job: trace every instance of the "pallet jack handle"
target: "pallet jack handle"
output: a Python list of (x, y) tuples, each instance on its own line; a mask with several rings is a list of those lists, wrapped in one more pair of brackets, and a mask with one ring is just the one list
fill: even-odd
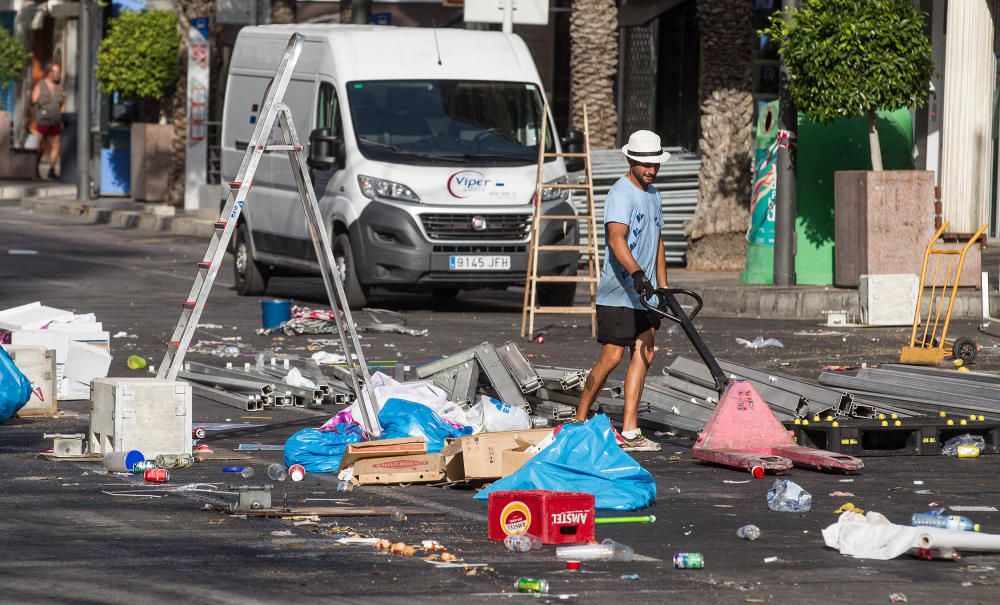
[[(651, 305), (648, 299), (640, 298), (641, 303), (649, 310), (679, 325), (712, 375), (716, 389), (721, 396), (728, 384), (729, 380), (710, 351), (695, 327), (692, 321), (703, 307), (703, 299), (696, 292), (681, 288), (658, 288), (654, 292), (660, 300), (660, 306)], [(685, 295), (695, 300), (696, 306), (690, 314), (686, 313), (676, 298), (675, 294)], [(668, 310), (661, 308), (664, 304)]]

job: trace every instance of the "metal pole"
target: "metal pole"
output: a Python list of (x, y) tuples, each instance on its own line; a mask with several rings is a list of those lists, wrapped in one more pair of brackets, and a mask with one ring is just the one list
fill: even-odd
[(91, 69), (91, 18), (90, 3), (86, 0), (81, 0), (78, 22), (78, 76), (77, 99), (77, 187), (76, 200), (85, 201), (90, 199), (91, 164), (90, 160), (91, 146), (91, 98), (93, 82), (93, 75)]
[(503, 11), (502, 32), (508, 34), (513, 33), (513, 6), (514, 0), (503, 0)]
[[(773, 267), (773, 283), (777, 286), (790, 286), (796, 284), (795, 265), (796, 241), (796, 182), (795, 149), (797, 133), (797, 113), (788, 90), (789, 76), (786, 65), (782, 62), (780, 75), (779, 104), (779, 145), (777, 167), (777, 192), (775, 211), (775, 241)], [(783, 5), (785, 9), (798, 8), (798, 0), (784, 0)]]
[(352, 0), (352, 24), (368, 24), (371, 19), (371, 15), (372, 5), (371, 0)]

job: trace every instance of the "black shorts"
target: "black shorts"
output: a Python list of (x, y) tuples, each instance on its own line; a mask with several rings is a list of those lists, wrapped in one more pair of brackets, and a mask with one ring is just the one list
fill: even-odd
[(649, 311), (630, 308), (596, 305), (597, 339), (599, 343), (629, 347), (634, 344), (637, 336), (650, 329), (660, 329), (661, 317)]

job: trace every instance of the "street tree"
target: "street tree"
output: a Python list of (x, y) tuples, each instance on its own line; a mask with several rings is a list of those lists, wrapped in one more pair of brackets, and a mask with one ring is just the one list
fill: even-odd
[(789, 92), (797, 108), (816, 121), (829, 122), (843, 117), (867, 116), (872, 169), (882, 171), (882, 160), (875, 111), (925, 105), (929, 92), (929, 82), (934, 70), (930, 41), (925, 33), (925, 15), (908, 0), (812, 0), (799, 9), (786, 9), (775, 14), (766, 33), (779, 42), (779, 53), (790, 74)]
[(577, 128), (583, 128), (583, 110), (585, 103), (589, 114), (590, 138), (591, 146), (595, 148), (613, 148), (616, 143), (617, 124), (614, 91), (614, 82), (618, 65), (618, 12), (614, 0), (573, 0), (571, 5), (570, 30), (571, 56), (570, 60), (571, 86), (572, 124)]
[(744, 235), (748, 224), (751, 183), (751, 154), (753, 103), (752, 92), (752, 66), (753, 46), (752, 3), (745, 0), (698, 0), (697, 13), (702, 61), (699, 84), (700, 110), (701, 117), (699, 195), (694, 217), (683, 228), (689, 240), (688, 267), (703, 270), (740, 270), (745, 262), (746, 241)]
[(156, 10), (147, 12), (123, 11), (119, 17), (111, 20), (108, 35), (102, 40), (98, 50), (95, 74), (100, 88), (104, 93), (118, 93), (122, 98), (134, 100), (164, 100), (169, 98), (178, 79), (178, 54), (179, 39), (176, 16), (173, 11)]
[(22, 43), (17, 39), (9, 34), (5, 28), (0, 27), (0, 87), (10, 82), (20, 81), (24, 75), (24, 71), (31, 54), (24, 50)]

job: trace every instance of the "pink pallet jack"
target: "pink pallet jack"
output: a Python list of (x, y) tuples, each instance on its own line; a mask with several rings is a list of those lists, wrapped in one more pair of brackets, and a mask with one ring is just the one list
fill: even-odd
[[(691, 322), (704, 305), (701, 297), (693, 291), (676, 288), (660, 288), (655, 292), (667, 309), (658, 308), (642, 300), (646, 308), (680, 325), (713, 377), (720, 399), (692, 449), (693, 459), (749, 471), (759, 479), (766, 471), (778, 472), (790, 469), (793, 465), (817, 470), (849, 473), (859, 471), (864, 467), (861, 459), (824, 450), (799, 446), (756, 391), (750, 381), (727, 377)], [(688, 316), (675, 297), (677, 293), (693, 298), (697, 304), (695, 308)]]

